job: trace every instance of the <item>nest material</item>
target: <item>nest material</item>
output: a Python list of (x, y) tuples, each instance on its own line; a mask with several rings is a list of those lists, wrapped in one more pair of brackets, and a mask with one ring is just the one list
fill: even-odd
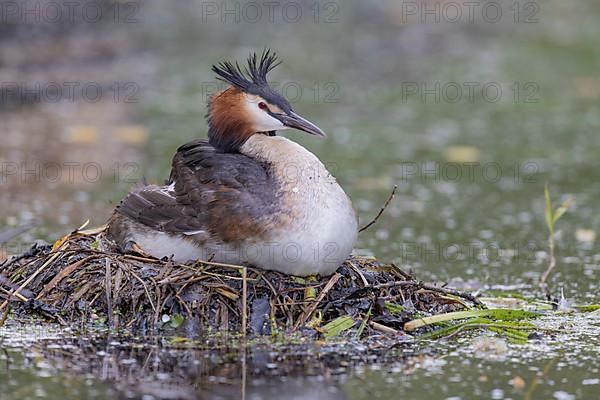
[(35, 311), (63, 323), (104, 322), (112, 329), (128, 329), (141, 333), (163, 328), (177, 328), (187, 335), (197, 335), (203, 332), (218, 330), (267, 335), (276, 331), (292, 332), (300, 330), (323, 333), (327, 323), (343, 317), (351, 317), (356, 331), (365, 336), (374, 332), (401, 333), (404, 323), (418, 316), (435, 314), (465, 309), (465, 302), (478, 303), (472, 296), (437, 286), (425, 284), (392, 264), (382, 264), (372, 258), (351, 257), (331, 276), (306, 279), (254, 268), (206, 262), (183, 265), (165, 259), (159, 260), (143, 254), (120, 254), (101, 228), (87, 231), (76, 231), (51, 246), (35, 246), (24, 254), (5, 261), (0, 267), (0, 309), (4, 315), (9, 306), (17, 310)]

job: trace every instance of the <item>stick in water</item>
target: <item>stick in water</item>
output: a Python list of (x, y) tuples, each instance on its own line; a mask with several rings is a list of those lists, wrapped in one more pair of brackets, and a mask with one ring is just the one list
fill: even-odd
[(367, 229), (377, 222), (377, 221), (383, 213), (390, 203), (391, 201), (394, 197), (398, 186), (394, 184), (394, 187), (390, 195), (386, 201), (383, 206), (379, 211), (377, 215), (366, 225), (359, 229), (359, 233)]

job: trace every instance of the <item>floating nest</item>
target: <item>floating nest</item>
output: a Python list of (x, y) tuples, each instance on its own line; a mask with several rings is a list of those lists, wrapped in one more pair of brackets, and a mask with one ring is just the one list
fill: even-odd
[(106, 238), (104, 228), (88, 230), (78, 230), (51, 245), (36, 245), (24, 254), (10, 258), (0, 265), (0, 319), (5, 320), (10, 309), (15, 313), (37, 313), (63, 324), (104, 323), (109, 329), (125, 329), (140, 334), (165, 330), (192, 337), (211, 332), (224, 331), (255, 335), (299, 332), (303, 334), (332, 336), (352, 333), (356, 337), (366, 337), (375, 333), (402, 335), (405, 322), (421, 316), (457, 311), (480, 302), (471, 295), (420, 281), (413, 275), (392, 264), (383, 264), (372, 258), (352, 256), (331, 276), (308, 278), (301, 278), (255, 268), (208, 262), (178, 264), (166, 259), (160, 260), (139, 252), (134, 254), (120, 254), (112, 241)]

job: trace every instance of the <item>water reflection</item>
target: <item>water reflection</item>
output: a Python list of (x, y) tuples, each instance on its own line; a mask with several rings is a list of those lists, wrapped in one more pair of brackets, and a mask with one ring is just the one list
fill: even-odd
[(348, 371), (349, 363), (332, 362), (337, 358), (330, 349), (330, 356), (321, 357), (312, 345), (283, 347), (277, 352), (265, 346), (253, 345), (244, 350), (229, 346), (227, 340), (208, 344), (197, 343), (192, 347), (175, 348), (158, 338), (113, 337), (91, 332), (82, 337), (62, 332), (56, 326), (42, 325), (36, 330), (23, 331), (22, 326), (11, 324), (0, 331), (2, 351), (0, 357), (4, 373), (0, 375), (0, 384), (3, 388), (3, 399), (42, 398), (58, 398), (63, 394), (78, 395), (84, 398), (110, 398), (116, 396), (120, 398), (193, 399), (199, 398), (214, 399), (240, 398), (245, 399), (265, 399), (276, 398), (293, 400), (326, 399), (337, 400), (346, 398), (339, 386), (341, 374)]
[(600, 343), (596, 333), (600, 326), (599, 317), (589, 314), (570, 318), (556, 317), (544, 319), (541, 326), (551, 330), (526, 345), (513, 345), (491, 335), (475, 336), (462, 335), (450, 341), (387, 348), (378, 352), (365, 351), (360, 345), (308, 344), (301, 343), (274, 348), (258, 343), (240, 347), (230, 338), (177, 345), (165, 338), (119, 337), (90, 332), (83, 336), (61, 331), (57, 326), (43, 324), (26, 334), (18, 324), (1, 328), (0, 379), (4, 399), (57, 398), (125, 399), (130, 398), (157, 399), (266, 399), (305, 400), (314, 399), (335, 400), (350, 399), (365, 400), (402, 398), (421, 399), (521, 398), (526, 399), (591, 399), (600, 388), (599, 367), (595, 361)]

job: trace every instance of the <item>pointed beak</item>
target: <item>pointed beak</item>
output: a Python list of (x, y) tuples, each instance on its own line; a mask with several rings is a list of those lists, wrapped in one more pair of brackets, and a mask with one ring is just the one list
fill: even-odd
[(282, 122), (285, 126), (303, 131), (313, 135), (321, 137), (326, 138), (327, 136), (319, 127), (290, 110), (289, 114), (275, 114), (274, 116)]

